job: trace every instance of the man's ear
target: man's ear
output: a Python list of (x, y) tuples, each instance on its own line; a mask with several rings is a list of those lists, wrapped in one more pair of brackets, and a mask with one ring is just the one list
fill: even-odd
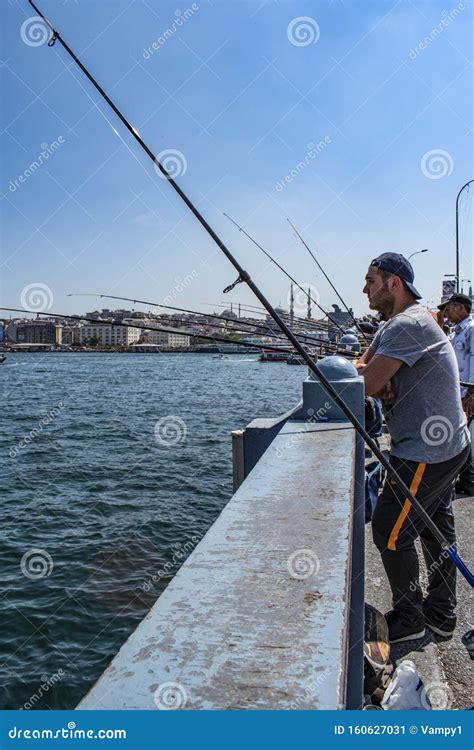
[(390, 291), (395, 292), (399, 291), (403, 287), (403, 283), (399, 276), (395, 276), (397, 275), (392, 275), (390, 279), (391, 282)]

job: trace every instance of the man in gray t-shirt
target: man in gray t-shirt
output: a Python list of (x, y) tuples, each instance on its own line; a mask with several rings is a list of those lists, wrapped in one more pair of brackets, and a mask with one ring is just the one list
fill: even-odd
[(430, 464), (445, 461), (458, 455), (469, 442), (465, 416), (459, 395), (459, 372), (454, 353), (449, 341), (430, 314), (414, 300), (409, 306), (386, 322), (375, 336), (370, 348), (373, 354), (382, 355), (401, 361), (404, 365), (391, 378), (393, 398), (383, 403), (387, 427), (391, 437), (391, 454), (396, 457)]
[[(385, 322), (357, 366), (364, 379), (367, 395), (381, 398), (391, 439), (390, 462), (450, 544), (455, 544), (454, 520), (451, 505), (453, 484), (469, 450), (469, 438), (459, 392), (459, 374), (456, 361), (448, 340), (431, 316), (416, 302), (421, 296), (413, 285), (413, 268), (403, 256), (393, 253), (385, 253), (371, 262), (365, 281), (364, 293), (368, 295), (370, 307), (382, 313)], [(437, 634), (450, 638), (456, 625), (455, 565), (422, 521), (393, 479), (387, 479), (377, 502), (372, 521), (373, 539), (379, 550), (391, 588), (393, 609), (386, 614), (392, 644), (423, 637), (426, 625)], [(419, 581), (419, 565), (414, 540), (420, 537), (428, 573), (427, 597), (423, 599)]]

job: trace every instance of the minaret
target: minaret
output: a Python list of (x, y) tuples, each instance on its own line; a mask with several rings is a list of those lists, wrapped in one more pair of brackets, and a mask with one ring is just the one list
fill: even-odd
[(293, 323), (294, 319), (294, 300), (293, 283), (291, 283), (290, 288), (290, 310), (289, 317), (290, 323)]
[(308, 291), (307, 310), (307, 319), (310, 320), (312, 316), (311, 313), (311, 302), (310, 291), (310, 287), (308, 287)]

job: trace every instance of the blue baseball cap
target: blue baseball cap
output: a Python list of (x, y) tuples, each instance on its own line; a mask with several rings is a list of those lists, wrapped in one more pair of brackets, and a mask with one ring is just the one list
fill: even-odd
[(390, 252), (386, 252), (371, 261), (370, 265), (393, 274), (401, 278), (406, 286), (416, 299), (421, 299), (422, 296), (415, 287), (413, 283), (414, 279), (414, 271), (409, 261), (401, 254)]

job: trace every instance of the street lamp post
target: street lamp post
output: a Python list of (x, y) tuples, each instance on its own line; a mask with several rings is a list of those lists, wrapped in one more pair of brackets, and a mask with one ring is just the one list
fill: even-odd
[(459, 217), (458, 213), (459, 203), (460, 196), (464, 189), (474, 182), (474, 180), (470, 180), (462, 186), (457, 195), (456, 202), (456, 292), (459, 292)]
[(428, 248), (425, 248), (423, 249), (410, 254), (408, 257), (408, 260), (410, 260), (414, 255), (422, 253), (428, 252)]

